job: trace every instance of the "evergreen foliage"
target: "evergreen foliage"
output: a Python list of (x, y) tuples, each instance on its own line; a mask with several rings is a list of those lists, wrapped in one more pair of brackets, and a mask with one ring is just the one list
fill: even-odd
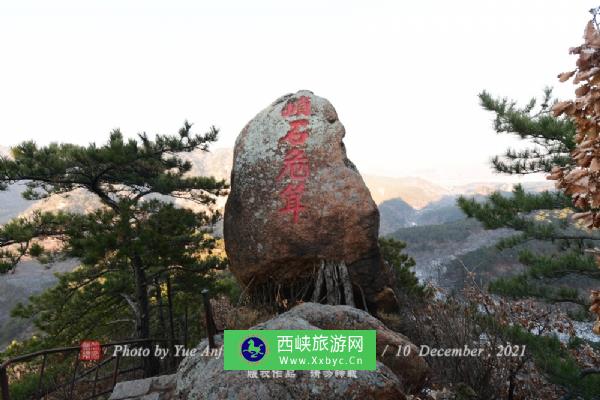
[(497, 133), (514, 135), (530, 143), (529, 147), (523, 150), (507, 149), (501, 156), (497, 156), (492, 159), (492, 166), (497, 172), (509, 174), (526, 174), (540, 172), (550, 172), (553, 166), (564, 166), (570, 163), (570, 153), (575, 147), (575, 126), (569, 118), (557, 118), (552, 115), (551, 108), (558, 101), (552, 97), (552, 89), (546, 88), (541, 99), (533, 98), (524, 106), (520, 106), (514, 101), (503, 98), (495, 98), (486, 91), (481, 92), (479, 96), (481, 105), (485, 110), (493, 112), (496, 116), (494, 120), (494, 128)]
[[(571, 217), (577, 210), (570, 196), (558, 191), (546, 191), (539, 193), (527, 193), (521, 185), (516, 185), (508, 196), (498, 192), (491, 194), (484, 203), (471, 198), (459, 197), (458, 204), (468, 217), (477, 218), (487, 229), (510, 228), (516, 230), (516, 234), (498, 243), (498, 248), (503, 249), (526, 243), (533, 240), (547, 241), (555, 244), (555, 251), (549, 254), (523, 250), (518, 259), (529, 268), (523, 273), (509, 278), (502, 278), (490, 284), (490, 291), (513, 297), (535, 297), (551, 302), (570, 302), (586, 306), (586, 301), (577, 290), (558, 284), (560, 278), (573, 274), (600, 280), (599, 270), (594, 268), (595, 259), (585, 251), (600, 239), (600, 234), (577, 225)], [(525, 106), (520, 107), (512, 100), (494, 98), (485, 91), (479, 95), (482, 107), (495, 114), (494, 127), (497, 133), (514, 135), (526, 141), (530, 146), (527, 150), (519, 151), (507, 149), (502, 156), (496, 156), (491, 160), (492, 168), (497, 172), (507, 174), (529, 174), (549, 171), (555, 166), (568, 167), (571, 162), (569, 153), (575, 148), (575, 126), (567, 117), (556, 117), (551, 114), (551, 107), (558, 102), (552, 98), (552, 90), (546, 89), (539, 108), (535, 109), (537, 102), (534, 98)]]
[[(188, 319), (198, 320), (201, 288), (213, 286), (216, 274), (226, 266), (223, 257), (212, 254), (216, 245), (207, 228), (220, 217), (217, 212), (194, 212), (189, 209), (175, 207), (170, 199), (180, 198), (204, 205), (208, 211), (216, 196), (226, 193), (226, 183), (207, 177), (189, 176), (192, 164), (177, 155), (198, 149), (205, 150), (217, 137), (217, 130), (212, 128), (204, 135), (191, 134), (191, 124), (186, 122), (177, 135), (158, 135), (152, 140), (145, 134), (140, 134), (137, 139), (126, 140), (118, 130), (111, 132), (107, 144), (82, 146), (55, 143), (41, 147), (32, 142), (25, 142), (12, 149), (13, 158), (0, 158), (0, 183), (3, 187), (16, 182), (26, 182), (25, 197), (35, 199), (82, 188), (102, 200), (103, 207), (87, 215), (60, 212), (36, 213), (31, 217), (15, 219), (0, 228), (0, 268), (4, 273), (13, 270), (23, 256), (42, 258), (51, 252), (43, 247), (44, 239), (55, 238), (62, 243), (61, 254), (81, 260), (81, 266), (71, 272), (60, 275), (57, 286), (31, 299), (30, 303), (13, 311), (14, 316), (33, 319), (35, 324), (44, 334), (41, 339), (30, 341), (26, 350), (76, 343), (85, 338), (95, 338), (104, 342), (128, 338), (167, 338), (172, 343), (185, 341), (197, 328), (188, 329)], [(156, 362), (150, 358), (145, 367), (149, 376), (156, 371)]]
[(432, 294), (429, 288), (419, 283), (414, 271), (415, 262), (413, 258), (402, 251), (406, 248), (406, 243), (392, 238), (380, 238), (379, 243), (383, 259), (392, 266), (396, 276), (397, 285), (400, 292), (411, 297), (423, 299)]
[[(537, 335), (527, 331), (518, 325), (501, 328), (506, 339), (512, 343), (518, 343), (525, 346), (532, 355), (534, 361), (537, 367), (544, 372), (550, 382), (563, 386), (568, 390), (569, 395), (563, 398), (572, 398), (595, 399), (600, 395), (600, 376), (592, 374), (584, 373), (576, 359), (562, 344), (556, 336), (545, 336)], [(571, 345), (575, 346), (578, 344), (574, 343)]]

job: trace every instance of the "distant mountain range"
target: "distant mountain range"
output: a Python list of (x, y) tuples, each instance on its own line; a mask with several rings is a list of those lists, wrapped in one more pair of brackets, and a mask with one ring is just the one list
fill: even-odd
[[(388, 235), (401, 228), (416, 226), (424, 226), (444, 224), (465, 219), (465, 215), (456, 204), (457, 200), (460, 195), (474, 198), (480, 201), (484, 201), (488, 195), (496, 190), (509, 195), (514, 185), (503, 183), (477, 183), (453, 188), (438, 199), (427, 202), (424, 207), (416, 208), (404, 199), (408, 196), (402, 196), (381, 202), (378, 206), (380, 211), (380, 235)], [(552, 189), (550, 185), (545, 182), (533, 182), (522, 184), (526, 191), (536, 192)]]
[[(479, 222), (473, 219), (463, 219), (433, 225), (405, 227), (399, 229), (386, 236), (407, 242), (407, 253), (416, 260), (416, 275), (423, 281), (428, 281), (447, 289), (455, 289), (461, 287), (464, 282), (465, 274), (465, 267), (478, 273), (485, 272), (486, 277), (493, 276), (502, 276), (503, 272), (509, 271), (513, 273), (522, 271), (522, 267), (518, 261), (516, 251), (511, 249), (499, 252), (494, 246), (499, 239), (512, 235), (514, 231), (507, 229), (485, 230)], [(470, 255), (475, 253), (482, 256), (475, 258)], [(465, 266), (460, 264), (461, 259), (465, 261)]]
[(445, 196), (438, 200), (427, 204), (424, 208), (418, 209), (413, 208), (401, 198), (397, 198), (385, 201), (379, 204), (380, 216), (380, 235), (386, 235), (391, 233), (401, 228), (415, 226), (443, 224), (444, 223), (465, 219), (466, 217), (456, 204), (456, 196)]
[(397, 199), (401, 199), (410, 206), (415, 209), (420, 209), (435, 201), (439, 200), (444, 196), (449, 194), (449, 191), (435, 184), (420, 178), (406, 177), (397, 178), (368, 175), (363, 175), (364, 180), (369, 189), (374, 200), (378, 205), (388, 200)]
[[(502, 183), (476, 183), (455, 187), (446, 188), (421, 178), (407, 177), (384, 177), (365, 174), (364, 180), (381, 212), (380, 234), (387, 234), (403, 227), (438, 224), (459, 220), (465, 217), (456, 205), (456, 198), (462, 194), (480, 197), (496, 190), (509, 192), (512, 188), (512, 184)], [(100, 203), (94, 195), (78, 190), (68, 194), (58, 195), (36, 202), (26, 201), (19, 196), (24, 187), (17, 185), (4, 192), (0, 192), (0, 224), (22, 213), (29, 214), (35, 210), (47, 211), (54, 210), (67, 210), (84, 213), (99, 207)], [(181, 156), (192, 163), (191, 175), (213, 176), (218, 179), (229, 180), (233, 157), (233, 148), (219, 148), (209, 152), (195, 151)], [(525, 184), (526, 190), (537, 191), (552, 188), (548, 182), (534, 182)], [(0, 154), (8, 155), (9, 148), (0, 146)], [(218, 206), (223, 208), (225, 199), (219, 199)], [(192, 206), (179, 201), (175, 201), (183, 206)]]
[(198, 176), (211, 176), (216, 178), (216, 179), (229, 181), (233, 162), (233, 148), (218, 148), (207, 152), (197, 150), (193, 152), (181, 154), (181, 156), (184, 160), (188, 160), (192, 163), (192, 167), (190, 174)]
[[(452, 206), (459, 195), (487, 195), (495, 191), (511, 192), (514, 183), (478, 182), (457, 186), (445, 187), (418, 177), (387, 177), (367, 174), (363, 174), (363, 178), (375, 202), (380, 206), (389, 201), (394, 205), (401, 208), (407, 205), (415, 211), (421, 211), (419, 219), (424, 223), (431, 220), (435, 221), (434, 215), (441, 213), (443, 214), (446, 207)], [(182, 156), (191, 162), (193, 166), (191, 173), (195, 175), (213, 176), (219, 179), (229, 180), (233, 158), (233, 148), (220, 148), (207, 152), (196, 151)], [(539, 191), (552, 189), (552, 183), (545, 181), (523, 183), (524, 188), (529, 191)], [(426, 207), (431, 209), (425, 211)], [(396, 200), (401, 200), (403, 204)]]
[[(477, 222), (468, 220), (456, 205), (456, 199), (459, 194), (471, 195), (481, 199), (494, 190), (509, 191), (513, 184), (475, 183), (458, 187), (447, 188), (420, 178), (409, 177), (399, 178), (368, 175), (363, 175), (366, 184), (379, 207), (381, 216), (380, 231), (382, 235), (391, 235), (408, 242), (408, 249), (418, 262), (417, 271), (422, 279), (429, 279), (438, 273), (440, 265), (453, 261), (458, 254), (469, 254), (481, 247), (491, 245), (495, 240), (508, 234), (504, 231), (484, 231)], [(0, 350), (13, 338), (25, 337), (31, 327), (27, 322), (10, 318), (9, 312), (18, 301), (27, 301), (29, 296), (53, 285), (56, 279), (53, 273), (68, 271), (78, 264), (74, 259), (43, 266), (33, 260), (24, 260), (14, 275), (0, 276)], [(45, 211), (67, 210), (73, 212), (85, 213), (102, 206), (94, 195), (82, 190), (76, 190), (68, 194), (56, 195), (37, 201), (27, 201), (20, 196), (25, 187), (22, 183), (0, 192), (0, 225), (17, 216), (27, 216), (36, 210)], [(234, 151), (228, 147), (207, 152), (197, 151), (182, 156), (193, 164), (190, 174), (214, 177), (218, 179), (229, 180)], [(527, 190), (539, 191), (551, 187), (545, 182), (525, 184)], [(10, 155), (7, 147), (0, 146), (0, 155)], [(220, 198), (217, 203), (218, 208), (223, 209), (225, 198)], [(182, 206), (193, 207), (181, 200), (174, 201)], [(215, 232), (220, 234), (220, 225)]]

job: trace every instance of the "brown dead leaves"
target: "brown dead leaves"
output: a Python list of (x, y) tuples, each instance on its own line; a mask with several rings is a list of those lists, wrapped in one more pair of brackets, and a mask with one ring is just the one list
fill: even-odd
[(547, 178), (556, 181), (557, 188), (561, 189), (568, 195), (572, 196), (574, 203), (582, 212), (577, 213), (574, 217), (582, 221), (587, 228), (600, 228), (600, 88), (600, 34), (591, 20), (586, 27), (584, 34), (584, 42), (581, 46), (570, 49), (571, 53), (578, 55), (577, 68), (573, 71), (565, 72), (558, 75), (559, 81), (564, 82), (572, 78), (574, 84), (578, 85), (575, 91), (575, 99), (556, 103), (552, 109), (555, 116), (565, 115), (569, 117), (575, 122), (577, 130), (576, 140), (577, 146), (571, 153), (573, 165), (569, 167), (555, 167)]
[[(600, 34), (591, 20), (585, 28), (584, 37), (584, 42), (581, 46), (570, 49), (571, 54), (577, 54), (576, 70), (559, 74), (558, 78), (561, 83), (573, 78), (573, 83), (578, 86), (575, 91), (575, 100), (556, 103), (552, 109), (555, 116), (565, 115), (571, 118), (575, 123), (577, 131), (575, 138), (577, 146), (571, 153), (573, 165), (569, 167), (554, 167), (547, 179), (556, 180), (556, 186), (572, 197), (575, 205), (581, 212), (574, 214), (574, 218), (580, 220), (588, 228), (600, 228), (600, 71)], [(590, 311), (596, 315), (597, 319), (592, 331), (600, 336), (600, 291), (592, 291), (590, 298), (591, 304)]]
[(590, 297), (590, 299), (591, 305), (589, 310), (597, 316), (597, 318), (593, 328), (593, 332), (598, 335), (600, 335), (600, 291), (592, 291)]

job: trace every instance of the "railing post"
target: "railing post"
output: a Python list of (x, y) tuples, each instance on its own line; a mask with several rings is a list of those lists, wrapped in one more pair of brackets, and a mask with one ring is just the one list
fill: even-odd
[(43, 380), (45, 369), (46, 364), (47, 360), (47, 354), (44, 354), (43, 356), (42, 367), (41, 365), (40, 375), (38, 383), (37, 392), (36, 390), (37, 395), (41, 397), (42, 391)]
[(10, 400), (9, 385), (7, 372), (6, 367), (0, 369), (0, 383), (2, 396), (2, 400)]
[(117, 383), (119, 373), (120, 355), (119, 353), (116, 357), (115, 364), (114, 373), (113, 371), (113, 376), (112, 389), (113, 387), (113, 390)]
[(214, 339), (214, 335), (216, 335), (216, 325), (214, 321), (212, 309), (209, 298), (208, 293), (209, 293), (208, 289), (204, 289), (201, 293), (203, 297), (204, 308), (205, 312), (205, 318), (209, 347), (212, 349), (216, 348), (215, 340)]
[(69, 395), (69, 399), (72, 400), (73, 398), (73, 394), (77, 378), (77, 373), (80, 361), (79, 354), (77, 354), (77, 358), (76, 358), (74, 370), (71, 385)]
[(96, 393), (96, 389), (100, 367), (100, 361), (98, 361), (95, 372), (93, 388), (92, 395), (92, 397), (95, 397)]

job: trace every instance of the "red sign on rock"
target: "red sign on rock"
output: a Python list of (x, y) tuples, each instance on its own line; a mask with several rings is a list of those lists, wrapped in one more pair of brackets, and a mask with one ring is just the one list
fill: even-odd
[(297, 224), (300, 211), (306, 208), (301, 204), (301, 200), (305, 187), (305, 183), (309, 176), (310, 171), (308, 158), (305, 151), (302, 147), (308, 138), (310, 132), (308, 128), (309, 120), (304, 118), (292, 119), (289, 117), (310, 116), (311, 112), (311, 102), (310, 97), (302, 96), (300, 98), (291, 100), (284, 106), (281, 113), (282, 117), (287, 118), (290, 128), (284, 137), (280, 138), (280, 143), (285, 142), (292, 147), (287, 150), (283, 166), (276, 180), (279, 181), (285, 177), (289, 177), (291, 182), (279, 193), (285, 203), (284, 207), (279, 210), (281, 212), (293, 212), (293, 222)]
[(306, 180), (309, 174), (309, 168), (308, 159), (304, 150), (297, 148), (293, 148), (287, 152), (286, 156), (284, 160), (284, 166), (281, 171), (277, 178), (277, 181), (281, 180), (281, 178), (287, 175), (293, 180), (300, 181)]
[(301, 115), (310, 116), (311, 112), (311, 101), (309, 97), (305, 96), (301, 96), (300, 98), (293, 100), (289, 101), (283, 109), (281, 115), (284, 117), (294, 116)]

